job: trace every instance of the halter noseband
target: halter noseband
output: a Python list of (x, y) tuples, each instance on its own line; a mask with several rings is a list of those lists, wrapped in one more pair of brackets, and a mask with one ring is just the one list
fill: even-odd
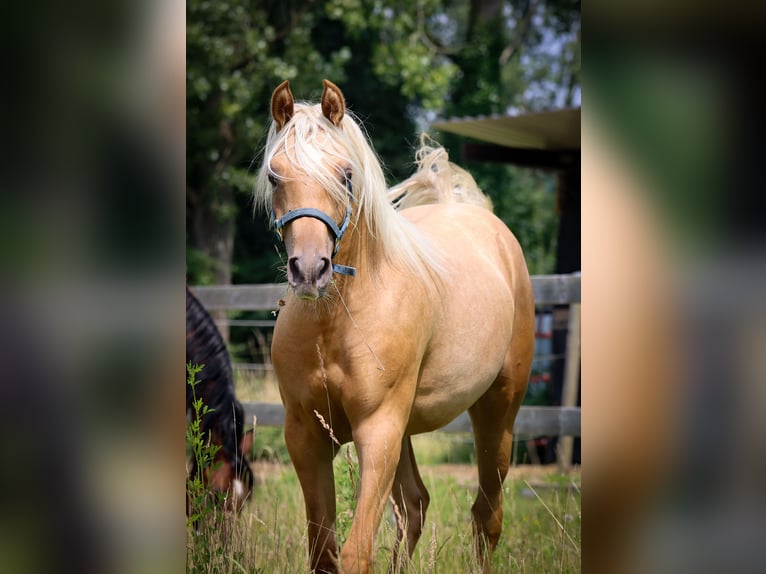
[[(288, 223), (296, 219), (304, 217), (311, 217), (320, 220), (327, 226), (334, 238), (334, 246), (333, 256), (339, 251), (339, 244), (348, 227), (351, 214), (351, 202), (353, 199), (353, 191), (351, 179), (347, 177), (347, 190), (349, 198), (346, 207), (346, 214), (340, 226), (328, 215), (320, 210), (315, 208), (301, 208), (289, 211), (283, 216), (277, 219), (273, 212), (275, 230), (279, 241), (283, 241), (281, 229)], [(335, 273), (351, 276), (355, 276), (357, 270), (353, 267), (333, 263), (332, 267)]]

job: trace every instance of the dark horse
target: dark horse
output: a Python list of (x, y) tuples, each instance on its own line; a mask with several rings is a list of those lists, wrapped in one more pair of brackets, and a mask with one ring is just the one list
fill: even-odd
[(235, 398), (231, 365), (225, 343), (212, 318), (200, 302), (186, 287), (186, 363), (205, 366), (197, 376), (199, 382), (193, 391), (190, 385), (186, 384), (186, 404), (187, 418), (194, 415), (193, 403), (194, 397), (201, 398), (211, 411), (202, 416), (200, 431), (211, 443), (219, 446), (211, 468), (200, 469), (195, 459), (191, 461), (190, 477), (198, 477), (202, 473), (203, 483), (224, 494), (225, 508), (239, 510), (252, 491), (253, 474), (245, 455), (252, 447), (253, 431), (244, 432), (244, 414), (242, 404)]

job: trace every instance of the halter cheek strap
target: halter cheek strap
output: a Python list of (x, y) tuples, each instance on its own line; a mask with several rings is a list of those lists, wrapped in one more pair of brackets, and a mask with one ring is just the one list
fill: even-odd
[[(338, 252), (340, 241), (347, 230), (351, 214), (351, 207), (350, 202), (347, 205), (346, 214), (340, 226), (328, 215), (320, 210), (313, 208), (301, 208), (287, 212), (283, 217), (277, 219), (273, 211), (274, 224), (277, 236), (281, 243), (283, 239), (281, 230), (288, 223), (296, 219), (304, 217), (311, 217), (320, 220), (327, 226), (334, 238), (335, 245), (333, 255)], [(332, 264), (333, 270), (337, 273), (350, 276), (356, 276), (356, 268), (338, 264)], [(351, 179), (347, 179), (347, 187), (349, 198), (353, 199)]]

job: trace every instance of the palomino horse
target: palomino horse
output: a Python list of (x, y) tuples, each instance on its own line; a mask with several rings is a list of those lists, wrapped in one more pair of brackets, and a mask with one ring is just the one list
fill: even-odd
[[(239, 511), (251, 492), (253, 484), (253, 475), (246, 456), (252, 447), (253, 431), (243, 432), (243, 408), (235, 396), (230, 361), (225, 344), (209, 313), (187, 287), (186, 292), (186, 362), (205, 366), (198, 376), (199, 382), (193, 391), (190, 385), (186, 384), (186, 403), (187, 417), (194, 415), (192, 402), (194, 398), (201, 398), (211, 411), (202, 416), (200, 427), (202, 433), (211, 443), (220, 447), (216, 453), (211, 468), (201, 469), (192, 457), (190, 477), (202, 476), (203, 482), (224, 496), (225, 509)], [(191, 511), (187, 497), (187, 515)]]
[[(287, 253), (287, 278), (290, 289), (276, 323), (271, 354), (285, 409), (285, 439), (303, 491), (307, 514), (311, 568), (323, 572), (368, 572), (371, 568), (375, 535), (390, 496), (404, 517), (393, 565), (412, 553), (422, 530), (429, 498), (414, 458), (410, 435), (439, 429), (467, 409), (472, 419), (479, 471), (479, 490), (472, 509), (477, 557), (484, 570), (489, 571), (489, 554), (497, 545), (502, 526), (502, 484), (510, 464), (513, 424), (526, 390), (534, 346), (534, 297), (522, 250), (509, 229), (487, 209), (488, 202), (469, 175), (447, 161), (445, 149), (424, 147), (419, 153), (419, 170), (389, 193), (380, 164), (358, 123), (346, 110), (343, 94), (326, 79), (320, 105), (296, 104), (286, 81), (272, 93), (272, 120), (256, 185), (256, 201), (270, 212)], [(360, 466), (358, 500), (350, 532), (339, 554), (334, 531), (336, 519), (333, 457), (337, 449), (339, 443), (354, 442)], [(395, 210), (391, 198), (403, 206), (430, 201), (440, 202)]]

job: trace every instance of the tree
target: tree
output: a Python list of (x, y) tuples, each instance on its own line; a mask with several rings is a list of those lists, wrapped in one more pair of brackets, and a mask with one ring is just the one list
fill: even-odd
[[(236, 267), (233, 257), (236, 233), (243, 220), (252, 225), (252, 206), (250, 198), (253, 176), (252, 164), (255, 151), (268, 126), (268, 108), (271, 89), (285, 78), (291, 79), (299, 90), (320, 85), (322, 77), (336, 77), (342, 74), (342, 67), (349, 57), (348, 50), (340, 49), (329, 53), (316, 50), (311, 36), (319, 8), (311, 3), (259, 2), (244, 0), (228, 0), (221, 2), (190, 0), (187, 4), (187, 280), (192, 283), (228, 284)], [(255, 231), (256, 237), (266, 237), (266, 229)], [(275, 258), (265, 255), (266, 267)]]

